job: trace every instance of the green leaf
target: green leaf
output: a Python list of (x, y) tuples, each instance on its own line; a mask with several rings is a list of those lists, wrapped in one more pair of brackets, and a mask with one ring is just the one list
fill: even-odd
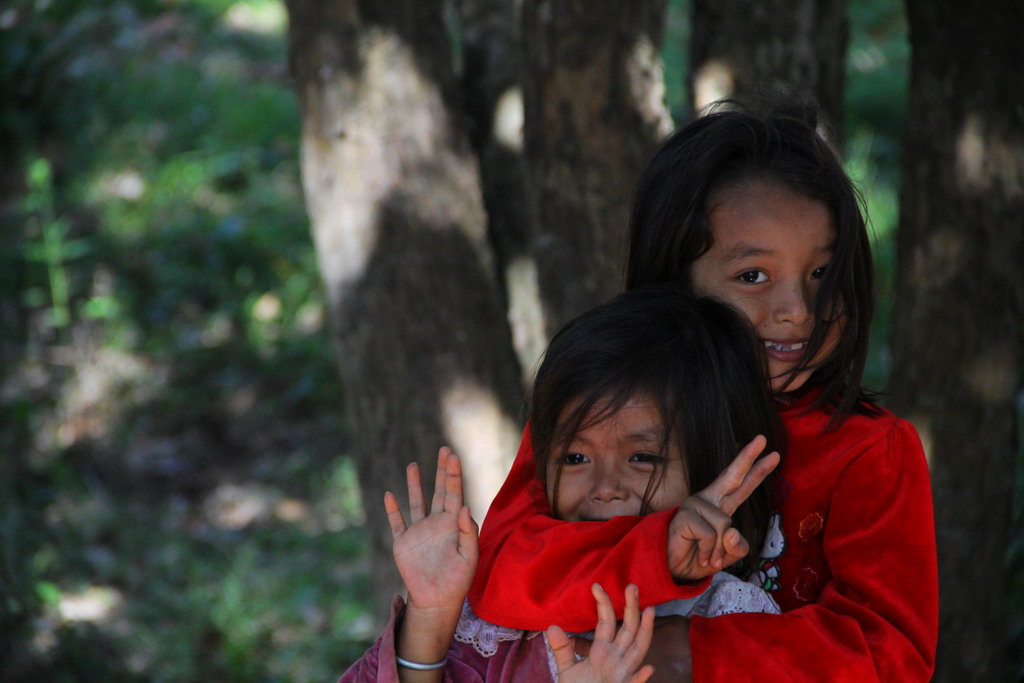
[(52, 582), (41, 581), (36, 584), (35, 588), (38, 595), (46, 604), (53, 606), (59, 606), (61, 599), (61, 592), (58, 586)]

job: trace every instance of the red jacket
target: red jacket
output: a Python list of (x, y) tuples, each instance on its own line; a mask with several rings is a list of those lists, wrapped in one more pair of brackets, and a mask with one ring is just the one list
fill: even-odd
[[(787, 452), (778, 472), (781, 524), (771, 535), (761, 573), (784, 615), (744, 614), (691, 620), (690, 636), (695, 681), (739, 680), (926, 681), (933, 670), (938, 624), (937, 572), (933, 515), (928, 468), (914, 426), (887, 412), (875, 417), (852, 415), (836, 431), (824, 432), (830, 416), (820, 409), (804, 414), (814, 393), (780, 410), (789, 435)], [(485, 620), (517, 628), (538, 630), (554, 621), (571, 631), (591, 629), (596, 619), (590, 584), (599, 581), (614, 599), (630, 581), (639, 584), (644, 605), (692, 596), (706, 585), (676, 585), (667, 571), (667, 527), (673, 511), (596, 522), (570, 523), (549, 518), (546, 499), (536, 482), (532, 449), (527, 433), (507, 480), (492, 505), (481, 531), (480, 560), (469, 598), (475, 612)]]

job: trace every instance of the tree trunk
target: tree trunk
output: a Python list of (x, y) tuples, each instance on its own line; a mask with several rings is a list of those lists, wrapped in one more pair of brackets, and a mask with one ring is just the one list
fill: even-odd
[(845, 0), (693, 0), (691, 36), (691, 67), (687, 86), (692, 107), (696, 110), (718, 99), (760, 87), (785, 87), (814, 96), (829, 119), (837, 136), (841, 136), (846, 52), (849, 32)]
[(894, 315), (892, 391), (894, 408), (918, 426), (930, 461), (935, 498), (941, 594), (941, 618), (936, 681), (1015, 680), (1006, 667), (1007, 551), (1011, 544), (1011, 518), (1018, 444), (1016, 398), (1020, 389), (1024, 287), (1019, 268), (1024, 259), (1024, 108), (1019, 71), (1024, 55), (1017, 33), (1024, 24), (1024, 7), (1016, 0), (970, 3), (953, 0), (907, 0), (912, 57), (907, 134), (904, 149), (896, 308)]
[(504, 292), (513, 341), (522, 369), (524, 385), (529, 385), (533, 369), (546, 341), (541, 320), (536, 271), (529, 253), (527, 211), (523, 159), (523, 96), (520, 81), (520, 2), (516, 0), (461, 0), (463, 63), (463, 87), (467, 110), (472, 121), (472, 142), (479, 156), (484, 201), (488, 216), (488, 230)]
[(671, 130), (663, 99), (663, 80), (659, 49), (665, 9), (662, 1), (636, 3), (625, 0), (523, 0), (525, 151), (531, 218), (531, 251), (535, 260), (547, 337), (572, 317), (621, 290), (628, 211), (635, 181), (657, 142)]
[(479, 521), (510, 463), (519, 436), (515, 418), (522, 393), (487, 237), (477, 167), (453, 99), (455, 82), (449, 41), (444, 29), (441, 0), (288, 0), (290, 61), (303, 109), (302, 164), (305, 193), (320, 267), (330, 305), (346, 407), (356, 439), (358, 470), (366, 509), (379, 617), (387, 614), (386, 601), (400, 585), (391, 556), (391, 539), (380, 499), (387, 488), (405, 498), (404, 469), (407, 462), (419, 461), (430, 487), (438, 446), (450, 443), (465, 460), (469, 502)]

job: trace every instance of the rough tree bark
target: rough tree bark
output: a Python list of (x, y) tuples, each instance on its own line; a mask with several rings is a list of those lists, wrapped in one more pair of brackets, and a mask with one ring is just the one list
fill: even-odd
[(483, 194), (488, 216), (488, 230), (504, 292), (513, 341), (523, 372), (524, 384), (528, 385), (538, 356), (545, 345), (535, 269), (529, 253), (527, 208), (523, 161), (523, 96), (520, 81), (520, 0), (460, 0), (460, 15), (462, 24), (463, 70), (462, 84), (467, 110), (472, 121), (472, 143), (479, 156)]
[(687, 86), (691, 105), (696, 110), (718, 99), (753, 88), (782, 86), (813, 95), (828, 117), (837, 136), (841, 135), (846, 52), (849, 32), (845, 0), (693, 0), (691, 38), (691, 65)]
[(953, 0), (907, 0), (912, 57), (907, 134), (905, 143), (898, 248), (897, 296), (893, 330), (892, 405), (919, 428), (931, 464), (939, 548), (941, 619), (936, 681), (1010, 680), (1003, 648), (1006, 640), (1007, 550), (1010, 545), (1015, 463), (1018, 453), (1018, 418), (1015, 401), (1020, 389), (1024, 284), (1019, 271), (1024, 258), (1024, 97), (1019, 76), (1024, 54), (1018, 34), (1024, 23), (1024, 7), (1016, 0), (970, 3)]
[(627, 215), (634, 183), (658, 140), (669, 132), (671, 125), (663, 99), (663, 72), (659, 54), (664, 15), (664, 1), (638, 2), (626, 0), (523, 0), (523, 39), (526, 178), (531, 212), (530, 239), (543, 307), (545, 336), (549, 336), (568, 319), (621, 290)]
[(387, 615), (386, 601), (399, 586), (390, 551), (391, 541), (380, 501), (385, 488), (404, 494), (405, 463), (418, 460), (432, 483), (432, 463), (440, 444), (451, 443), (466, 463), (469, 502), (478, 520), (503, 477), (519, 437), (516, 415), (521, 394), (518, 372), (487, 238), (477, 166), (453, 97), (455, 82), (449, 41), (444, 29), (441, 0), (288, 0), (290, 63), (303, 109), (302, 154), (303, 183), (320, 267), (330, 305), (345, 403), (356, 442), (358, 469), (366, 509), (378, 609), (374, 614)]

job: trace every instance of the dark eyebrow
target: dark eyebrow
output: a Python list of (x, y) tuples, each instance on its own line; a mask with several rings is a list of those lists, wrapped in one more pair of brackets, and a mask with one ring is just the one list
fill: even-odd
[(570, 448), (574, 445), (580, 445), (586, 448), (590, 448), (593, 445), (591, 441), (585, 437), (581, 436), (581, 429), (571, 436), (565, 443), (565, 448)]
[(637, 441), (641, 441), (647, 443), (659, 443), (663, 440), (664, 432), (662, 426), (653, 426), (647, 429), (642, 429), (628, 434), (627, 436), (630, 440)]
[(734, 245), (724, 254), (724, 261), (729, 262), (743, 259), (754, 256), (761, 256), (771, 254), (772, 250), (741, 242)]
[[(744, 259), (749, 257), (770, 255), (774, 253), (773, 250), (747, 243), (741, 242), (734, 245), (724, 254), (723, 261), (730, 262)], [(818, 253), (827, 254), (834, 254), (836, 246), (835, 240), (824, 247), (818, 247), (815, 249)]]
[[(663, 439), (663, 429), (659, 424), (645, 429), (640, 429), (625, 435), (626, 440), (648, 444), (660, 443)], [(587, 448), (592, 448), (594, 444), (588, 439), (577, 433), (565, 444), (568, 449), (575, 444)]]

